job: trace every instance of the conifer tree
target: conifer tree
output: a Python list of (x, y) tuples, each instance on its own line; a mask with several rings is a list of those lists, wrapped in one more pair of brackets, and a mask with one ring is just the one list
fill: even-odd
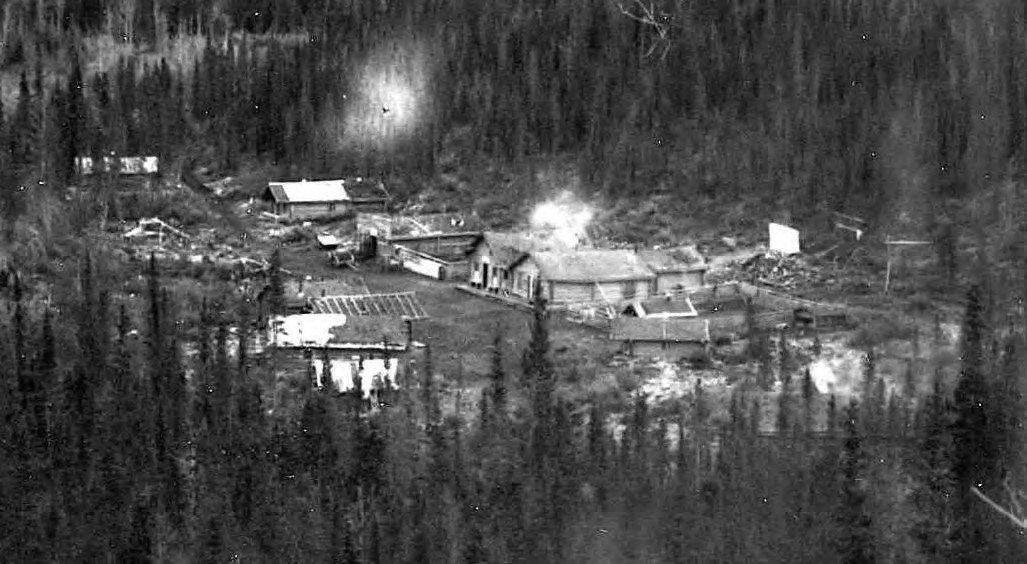
[(281, 250), (276, 247), (272, 254), (270, 259), (269, 278), (269, 310), (272, 315), (282, 315), (285, 311), (285, 289), (282, 273)]
[(778, 397), (778, 402), (777, 419), (776, 424), (778, 433), (783, 436), (792, 429), (792, 422), (793, 416), (792, 412), (791, 383), (792, 378), (789, 371), (781, 371), (781, 385)]
[(876, 434), (880, 432), (880, 420), (883, 413), (883, 405), (878, 403), (877, 390), (880, 379), (877, 373), (877, 353), (871, 348), (865, 352), (863, 359), (863, 383), (861, 389), (861, 395), (863, 399), (863, 411), (861, 418), (868, 434)]
[(23, 69), (20, 76), (18, 91), (18, 99), (10, 128), (9, 143), (13, 167), (25, 167), (34, 161), (36, 153), (35, 143), (37, 127), (35, 118), (34, 101), (26, 73)]
[(807, 434), (811, 434), (815, 431), (813, 417), (813, 404), (815, 400), (817, 392), (809, 367), (804, 370), (801, 391), (803, 402), (804, 429)]
[(71, 70), (69, 74), (63, 114), (63, 125), (61, 138), (64, 144), (58, 169), (62, 181), (66, 183), (72, 182), (75, 171), (75, 158), (85, 154), (85, 126), (87, 122), (87, 111), (84, 98), (84, 86), (81, 67), (76, 47), (69, 48)]
[(951, 419), (950, 407), (939, 373), (935, 377), (932, 392), (923, 405), (918, 431), (919, 441), (912, 463), (916, 480), (912, 496), (912, 500), (917, 510), (916, 519), (911, 528), (911, 534), (919, 545), (923, 555), (931, 561), (945, 561), (951, 557), (952, 537), (955, 516), (953, 504), (955, 485), (951, 468), (952, 460), (952, 439), (950, 431)]
[(601, 509), (605, 507), (606, 491), (605, 481), (608, 462), (607, 436), (604, 419), (605, 415), (600, 404), (594, 398), (590, 408), (587, 435), (587, 450), (589, 462), (589, 467), (592, 471), (592, 484), (595, 489), (595, 498)]
[(530, 339), (522, 361), (523, 386), (528, 396), (532, 411), (532, 420), (531, 453), (534, 466), (537, 470), (541, 469), (542, 462), (550, 453), (550, 441), (552, 430), (552, 396), (555, 385), (555, 373), (549, 354), (549, 341), (546, 305), (541, 282), (536, 280), (532, 309), (532, 319)]
[(505, 417), (507, 402), (507, 388), (505, 371), (503, 367), (502, 340), (502, 332), (497, 332), (493, 340), (493, 345), (491, 359), (489, 398), (492, 411), (497, 420), (501, 420)]
[(434, 367), (431, 347), (427, 346), (425, 352), (425, 360), (420, 382), (421, 392), (421, 396), (425, 417), (425, 428), (430, 430), (438, 427), (441, 417), (441, 408), (439, 404), (439, 396), (435, 380)]
[(149, 500), (144, 497), (134, 503), (131, 512), (129, 530), (129, 539), (119, 548), (118, 561), (133, 564), (145, 564), (151, 562), (153, 557), (153, 517)]
[(844, 447), (841, 462), (841, 495), (835, 515), (838, 531), (835, 546), (840, 561), (849, 564), (871, 564), (877, 561), (875, 543), (872, 532), (872, 520), (868, 503), (865, 480), (866, 476), (866, 456), (862, 444), (862, 432), (858, 424), (859, 410), (857, 401), (852, 399), (846, 413)]
[(960, 558), (981, 558), (990, 553), (982, 520), (985, 516), (970, 488), (981, 488), (985, 493), (998, 490), (997, 459), (997, 439), (992, 432), (992, 419), (999, 404), (994, 403), (985, 376), (984, 342), (985, 338), (984, 316), (979, 286), (972, 286), (968, 291), (963, 327), (962, 360), (960, 376), (953, 397), (954, 419), (952, 423), (953, 450), (952, 469), (956, 490), (957, 532), (956, 551)]

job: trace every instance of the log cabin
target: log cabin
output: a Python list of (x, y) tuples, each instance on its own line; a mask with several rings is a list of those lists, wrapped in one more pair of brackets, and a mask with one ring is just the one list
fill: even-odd
[[(538, 234), (486, 232), (480, 235), (472, 242), (468, 256), (468, 277), (472, 287), (483, 289), (496, 293), (514, 293), (514, 287), (511, 269), (514, 263), (534, 252), (567, 249), (566, 245), (553, 238)], [(526, 296), (523, 291), (518, 295)]]
[(272, 202), (273, 212), (276, 216), (283, 216), (293, 219), (302, 219), (336, 214), (345, 211), (351, 200), (342, 180), (325, 180), (323, 181), (277, 182), (270, 182), (264, 193), (263, 200)]
[(610, 339), (621, 342), (623, 351), (629, 355), (661, 359), (672, 362), (683, 360), (693, 360), (705, 356), (710, 340), (708, 326), (704, 320), (695, 318), (663, 318), (659, 319), (630, 317), (619, 317), (611, 321)]
[(648, 297), (656, 277), (636, 253), (630, 250), (602, 249), (584, 249), (567, 251), (544, 251), (521, 254), (509, 267), (509, 282), (505, 287), (513, 295), (529, 299), (533, 298), (534, 280), (541, 280), (544, 297), (552, 304), (591, 302), (601, 302), (616, 304)]

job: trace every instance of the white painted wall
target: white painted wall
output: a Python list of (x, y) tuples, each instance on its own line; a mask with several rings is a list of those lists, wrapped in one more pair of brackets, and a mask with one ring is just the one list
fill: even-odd
[(416, 273), (438, 279), (440, 275), (441, 264), (409, 254), (405, 254), (402, 258), (402, 266), (406, 269)]
[[(331, 359), (331, 377), (336, 387), (341, 391), (347, 391), (354, 388), (354, 374), (359, 372), (361, 379), (361, 386), (364, 398), (369, 397), (371, 389), (383, 389), (386, 376), (395, 388), (399, 361), (395, 358), (389, 359), (364, 359), (363, 364), (363, 370), (358, 370), (359, 364), (359, 357)], [(318, 387), (322, 387), (323, 360), (315, 358), (311, 361), (315, 372), (315, 382)]]

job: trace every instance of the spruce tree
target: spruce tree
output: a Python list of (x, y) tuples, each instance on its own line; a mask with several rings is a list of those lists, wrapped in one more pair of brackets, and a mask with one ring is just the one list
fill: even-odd
[(953, 395), (954, 419), (952, 423), (953, 450), (952, 468), (956, 489), (957, 534), (956, 549), (959, 558), (985, 558), (992, 548), (987, 544), (982, 511), (987, 511), (973, 494), (971, 488), (978, 488), (987, 493), (1000, 491), (998, 468), (997, 438), (992, 433), (992, 420), (996, 413), (997, 404), (993, 400), (984, 372), (985, 364), (984, 344), (985, 338), (984, 315), (979, 286), (973, 286), (968, 290), (965, 316), (962, 330), (963, 334), (960, 377)]
[(930, 561), (947, 561), (951, 556), (953, 527), (955, 518), (953, 501), (955, 492), (955, 484), (951, 468), (952, 460), (951, 407), (941, 381), (940, 371), (935, 377), (932, 392), (922, 407), (917, 430), (918, 442), (912, 461), (915, 483), (911, 498), (917, 511), (914, 522), (910, 530), (913, 537), (919, 545), (923, 555)]
[(491, 409), (497, 420), (501, 420), (505, 417), (507, 405), (507, 390), (505, 370), (503, 366), (502, 339), (502, 333), (497, 331), (493, 339), (493, 346), (491, 354), (490, 386), (488, 396), (489, 394)]
[(62, 140), (65, 148), (58, 170), (61, 171), (61, 179), (66, 183), (72, 182), (75, 171), (75, 158), (85, 154), (85, 127), (88, 121), (87, 110), (84, 98), (84, 86), (77, 48), (73, 46), (69, 49), (71, 70), (69, 74), (63, 116)]
[(281, 315), (285, 313), (285, 290), (282, 271), (281, 249), (276, 247), (271, 256), (270, 260), (268, 293), (269, 291), (269, 311), (271, 315)]
[(550, 452), (549, 445), (552, 428), (552, 396), (555, 386), (555, 373), (549, 354), (550, 347), (546, 306), (541, 281), (536, 281), (532, 309), (532, 320), (529, 343), (523, 355), (522, 366), (523, 381), (522, 385), (528, 396), (532, 411), (532, 430), (531, 447), (532, 459), (536, 469), (540, 469), (542, 462)]
[(20, 76), (18, 91), (18, 99), (10, 128), (9, 142), (12, 164), (16, 168), (24, 167), (34, 162), (36, 154), (36, 148), (35, 143), (37, 128), (35, 104), (26, 73), (23, 69)]
[(852, 400), (846, 412), (845, 433), (841, 463), (841, 496), (835, 512), (835, 519), (838, 530), (835, 546), (840, 561), (846, 564), (872, 564), (878, 560), (872, 530), (872, 523), (865, 480), (866, 476), (866, 456), (862, 444), (862, 432), (858, 423), (859, 412), (857, 400)]
[(804, 430), (808, 435), (814, 433), (814, 402), (817, 395), (817, 390), (808, 366), (804, 371), (801, 392), (803, 400)]
[(608, 462), (607, 433), (605, 427), (605, 414), (597, 400), (593, 398), (590, 409), (587, 433), (587, 453), (592, 476), (591, 481), (595, 494), (595, 498), (600, 508), (605, 507), (606, 491), (605, 481)]

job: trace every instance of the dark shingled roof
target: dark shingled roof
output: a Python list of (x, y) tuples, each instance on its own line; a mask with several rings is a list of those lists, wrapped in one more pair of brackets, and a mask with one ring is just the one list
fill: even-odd
[(611, 320), (611, 339), (622, 341), (689, 342), (704, 342), (706, 338), (705, 322), (701, 319), (691, 318), (651, 319), (627, 317), (620, 317)]
[(600, 282), (642, 280), (651, 280), (656, 276), (635, 253), (629, 250), (599, 249), (588, 249), (569, 251), (547, 251), (531, 253), (526, 259), (534, 261), (539, 268), (541, 277), (546, 280), (562, 282)]
[(567, 249), (566, 245), (550, 237), (536, 234), (495, 232), (484, 232), (479, 238), (475, 245), (482, 244), (488, 245), (497, 264), (504, 265), (511, 265), (523, 258), (526, 254), (535, 252)]

